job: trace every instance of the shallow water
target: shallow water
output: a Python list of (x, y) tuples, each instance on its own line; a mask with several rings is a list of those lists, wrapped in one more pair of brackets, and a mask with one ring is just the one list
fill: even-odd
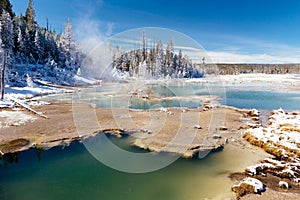
[[(246, 166), (253, 164), (266, 155), (259, 151), (255, 154), (250, 150), (229, 145), (221, 152), (212, 152), (206, 157), (202, 159), (195, 158), (190, 160), (180, 159), (165, 168), (155, 172), (143, 174), (130, 174), (117, 171), (105, 166), (89, 154), (82, 143), (76, 142), (63, 149), (56, 147), (49, 150), (39, 151), (32, 149), (18, 154), (17, 158), (18, 163), (9, 163), (7, 159), (1, 161), (0, 176), (0, 199), (6, 200), (21, 199), (98, 199), (113, 200), (117, 199), (130, 200), (151, 199), (174, 200), (223, 199), (236, 196), (230, 190), (232, 183), (227, 177), (230, 172), (243, 171)], [(148, 85), (154, 96), (160, 97), (218, 95), (222, 104), (243, 108), (256, 108), (266, 110), (277, 109), (281, 107), (288, 110), (299, 110), (300, 92), (276, 91), (269, 89), (267, 83), (230, 83), (214, 85), (191, 83)], [(116, 95), (115, 85), (105, 85), (84, 94), (84, 99), (98, 107), (125, 107), (141, 109), (148, 109), (160, 107), (176, 107), (180, 106), (189, 107), (196, 107), (200, 106), (199, 102), (190, 99), (179, 100), (146, 101), (131, 97)], [(49, 100), (63, 102), (72, 102), (73, 94), (45, 96), (43, 100)], [(115, 138), (110, 138), (114, 143), (128, 150), (142, 153), (142, 151), (129, 146), (130, 138), (120, 140)], [(123, 91), (126, 95), (128, 91)]]
[[(167, 84), (151, 84), (143, 85), (143, 89), (146, 87), (152, 91), (152, 95), (158, 98), (161, 97), (187, 97), (187, 99), (177, 100), (179, 99), (157, 100), (152, 101), (146, 100), (142, 100), (135, 97), (123, 95), (119, 96), (114, 94), (120, 91), (116, 90), (117, 85), (103, 85), (96, 89), (86, 90), (84, 94), (84, 99), (92, 99), (90, 103), (94, 103), (98, 107), (118, 107), (140, 109), (150, 109), (160, 107), (186, 107), (193, 108), (201, 106), (201, 103), (188, 98), (194, 96), (201, 96), (205, 95), (212, 96), (220, 96), (219, 102), (224, 105), (233, 106), (239, 108), (253, 108), (265, 110), (272, 110), (282, 108), (288, 111), (300, 109), (300, 91), (276, 90), (270, 89), (269, 85), (276, 86), (275, 83), (253, 82), (231, 83), (216, 83), (212, 84), (198, 83), (181, 83), (171, 82)], [(57, 95), (47, 96), (43, 98), (44, 100), (55, 101), (72, 102), (73, 94), (66, 94), (64, 95)], [(128, 87), (124, 86), (125, 90), (120, 90), (125, 94), (130, 91), (130, 84)], [(108, 92), (113, 92), (113, 95), (107, 95)]]

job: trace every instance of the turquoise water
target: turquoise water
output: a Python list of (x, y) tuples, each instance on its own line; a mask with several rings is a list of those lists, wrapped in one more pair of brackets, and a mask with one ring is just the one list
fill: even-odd
[[(257, 156), (244, 150), (238, 149), (225, 149), (222, 153), (218, 152), (213, 152), (208, 156), (202, 159), (195, 158), (190, 160), (180, 159), (169, 166), (165, 168), (155, 172), (143, 174), (132, 174), (120, 172), (112, 169), (104, 165), (91, 156), (80, 142), (73, 142), (70, 146), (65, 148), (57, 147), (43, 151), (32, 149), (16, 154), (7, 156), (1, 161), (0, 174), (0, 200), (26, 199), (31, 200), (43, 199), (47, 200), (56, 199), (72, 199), (76, 200), (87, 199), (92, 200), (96, 199), (115, 200), (150, 200), (154, 199), (163, 200), (182, 200), (188, 199), (192, 200), (209, 198), (218, 199), (223, 199), (227, 197), (234, 197), (234, 195), (230, 190), (232, 182), (226, 177), (228, 173), (243, 169), (251, 158)], [(113, 142), (133, 151), (142, 153), (144, 152), (132, 147), (128, 147), (128, 141), (112, 138)], [(247, 156), (247, 161), (244, 160), (246, 154)]]
[[(246, 166), (256, 163), (261, 157), (251, 151), (230, 146), (226, 147), (222, 152), (212, 152), (206, 157), (202, 159), (195, 158), (190, 160), (180, 159), (165, 168), (154, 172), (143, 174), (130, 174), (117, 171), (104, 165), (89, 154), (81, 142), (74, 142), (67, 148), (56, 147), (49, 150), (39, 150), (33, 149), (4, 157), (0, 162), (0, 200), (26, 199), (31, 200), (46, 199), (75, 199), (134, 200), (149, 200), (179, 200), (218, 199), (232, 198), (235, 196), (230, 190), (232, 183), (227, 177), (230, 172), (242, 171)], [(155, 97), (163, 97), (213, 95), (221, 96), (220, 103), (241, 108), (254, 108), (270, 110), (281, 107), (288, 110), (299, 110), (300, 92), (274, 91), (256, 83), (238, 85), (227, 84), (208, 87), (204, 84), (158, 85), (150, 85), (149, 87)], [(184, 99), (173, 99), (148, 101), (122, 95), (106, 95), (116, 88), (110, 85), (101, 87), (84, 94), (83, 98), (99, 107), (125, 107), (141, 109), (149, 109), (161, 106), (166, 107), (197, 107), (202, 104), (194, 100)], [(129, 146), (131, 142), (130, 137), (122, 140), (111, 137), (112, 142), (129, 151), (143, 153), (143, 151)], [(49, 100), (61, 102), (72, 102), (72, 94), (43, 97), (43, 100)]]
[(272, 110), (282, 108), (285, 110), (299, 110), (300, 108), (300, 93), (291, 92), (283, 91), (280, 92), (276, 91), (262, 91), (258, 90), (250, 91), (232, 90), (228, 90), (226, 94), (226, 103), (227, 105), (236, 107), (241, 108), (253, 108), (267, 110)]
[[(195, 108), (201, 106), (200, 102), (192, 99), (188, 99), (189, 97), (206, 95), (211, 96), (219, 96), (219, 102), (224, 105), (233, 106), (239, 108), (253, 108), (265, 110), (270, 110), (282, 108), (286, 110), (300, 110), (300, 91), (277, 90), (273, 90), (267, 87), (269, 83), (244, 82), (240, 84), (221, 84), (217, 83), (208, 85), (203, 83), (199, 84), (194, 84), (183, 83), (179, 84), (170, 82), (168, 85), (164, 84), (150, 84), (146, 85), (147, 89), (152, 91), (151, 95), (157, 98), (172, 97), (187, 97), (187, 99), (175, 99), (155, 100), (151, 101), (144, 99), (140, 99), (136, 97), (123, 95), (119, 96), (114, 96), (102, 95), (112, 91), (117, 92), (114, 85), (105, 85), (93, 90), (87, 90), (84, 94), (84, 98), (95, 104), (98, 107), (118, 107), (140, 109), (150, 109), (160, 107), (184, 107)], [(44, 100), (68, 102), (72, 101), (73, 94), (66, 94), (64, 95), (57, 95), (44, 97)]]

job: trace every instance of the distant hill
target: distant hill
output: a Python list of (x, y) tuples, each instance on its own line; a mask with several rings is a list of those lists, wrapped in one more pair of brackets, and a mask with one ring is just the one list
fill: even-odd
[(300, 64), (205, 64), (205, 65), (204, 69), (206, 74), (210, 74), (229, 75), (238, 74), (255, 73), (276, 74), (300, 74)]

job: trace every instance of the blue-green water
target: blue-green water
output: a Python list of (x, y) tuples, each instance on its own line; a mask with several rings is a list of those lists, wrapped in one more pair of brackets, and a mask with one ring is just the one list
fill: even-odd
[[(241, 149), (225, 149), (222, 153), (218, 152), (213, 152), (208, 156), (202, 159), (195, 158), (190, 160), (180, 159), (164, 169), (150, 173), (142, 174), (132, 174), (120, 172), (112, 169), (104, 165), (91, 156), (80, 142), (73, 142), (70, 146), (65, 148), (57, 147), (44, 151), (33, 149), (16, 154), (6, 156), (4, 160), (0, 161), (1, 165), (0, 170), (0, 200), (26, 199), (31, 200), (43, 199), (47, 200), (58, 199), (72, 199), (76, 200), (87, 199), (92, 200), (96, 199), (115, 200), (150, 200), (154, 199), (163, 200), (177, 200), (188, 199), (192, 200), (208, 198), (221, 199), (228, 197), (234, 197), (230, 190), (231, 182), (227, 177), (228, 173), (243, 169), (251, 158), (258, 156)], [(125, 144), (129, 141), (112, 138), (114, 143), (131, 148)], [(132, 151), (143, 153), (142, 151), (134, 148)], [(246, 154), (247, 160), (243, 160)]]
[(228, 105), (240, 108), (253, 108), (267, 110), (279, 109), (280, 107), (286, 110), (299, 110), (300, 108), (300, 93), (291, 92), (283, 91), (279, 92), (271, 91), (264, 91), (256, 90), (252, 91), (230, 90), (226, 92), (226, 101), (227, 105)]
[[(143, 174), (130, 174), (117, 171), (104, 165), (89, 154), (82, 143), (75, 142), (66, 148), (57, 147), (44, 151), (33, 149), (9, 156), (0, 161), (0, 199), (6, 200), (23, 199), (33, 200), (42, 199), (75, 199), (134, 200), (147, 199), (168, 200), (195, 200), (208, 198), (213, 199), (223, 199), (236, 196), (230, 190), (232, 183), (227, 177), (230, 172), (242, 171), (248, 164), (254, 164), (261, 156), (250, 151), (236, 147), (227, 147), (221, 152), (213, 152), (203, 159), (193, 159), (189, 160), (179, 159), (167, 167), (154, 172)], [(288, 110), (299, 110), (300, 92), (274, 91), (260, 84), (249, 84), (213, 86), (208, 87), (204, 84), (178, 85), (154, 85), (150, 87), (155, 97), (183, 97), (220, 94), (220, 103), (241, 108), (255, 108), (267, 110), (282, 108)], [(149, 109), (161, 106), (166, 107), (197, 107), (202, 105), (195, 100), (187, 99), (173, 99), (148, 101), (133, 97), (106, 95), (115, 88), (112, 86), (104, 86), (85, 94), (83, 98), (99, 107), (125, 107), (141, 109)], [(142, 153), (144, 152), (129, 146), (130, 139), (117, 139), (112, 137), (113, 142), (128, 150)], [(47, 97), (43, 97), (46, 100), (71, 102), (73, 95), (67, 94)]]
[[(136, 97), (120, 95), (122, 96), (111, 96), (103, 95), (103, 93), (114, 91), (116, 86), (109, 85), (105, 85), (93, 90), (84, 93), (84, 99), (88, 99), (98, 107), (118, 107), (140, 109), (150, 109), (160, 107), (184, 107), (195, 108), (201, 106), (201, 102), (188, 97), (208, 95), (209, 96), (218, 96), (220, 97), (218, 101), (222, 104), (232, 106), (239, 108), (253, 108), (265, 110), (270, 110), (282, 108), (286, 110), (296, 110), (300, 109), (300, 91), (277, 90), (273, 90), (267, 87), (268, 83), (245, 82), (247, 83), (235, 84), (220, 84), (216, 83), (215, 85), (197, 84), (190, 84), (186, 83), (182, 84), (170, 83), (169, 85), (157, 84), (150, 84), (146, 87), (151, 90), (153, 95), (158, 98), (165, 97), (186, 97), (186, 99), (172, 99), (154, 100), (140, 99)], [(74, 95), (70, 94), (64, 95), (57, 95), (45, 97), (45, 100), (58, 100), (71, 102)]]

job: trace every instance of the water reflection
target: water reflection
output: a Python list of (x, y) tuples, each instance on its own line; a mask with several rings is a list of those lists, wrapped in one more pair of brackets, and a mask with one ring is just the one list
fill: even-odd
[(5, 169), (8, 165), (9, 164), (15, 164), (13, 163), (17, 164), (19, 161), (19, 154), (21, 153), (17, 152), (19, 153), (10, 153), (0, 156), (0, 168), (4, 167)]

